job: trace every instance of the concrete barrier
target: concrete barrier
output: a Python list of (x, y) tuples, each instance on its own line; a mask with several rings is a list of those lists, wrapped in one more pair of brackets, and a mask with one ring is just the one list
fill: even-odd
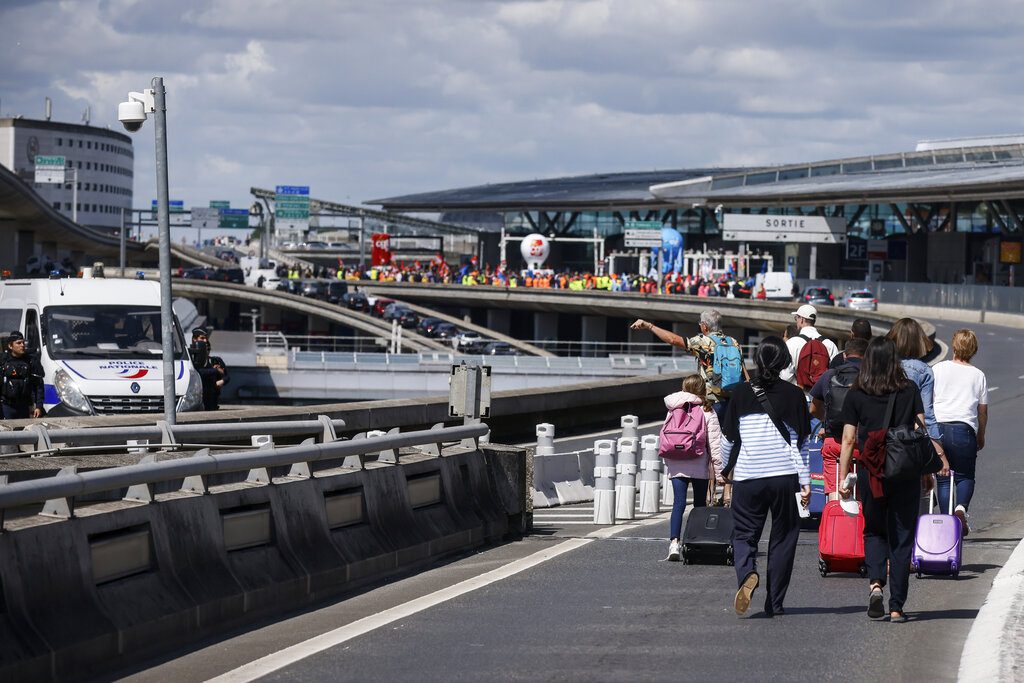
[[(534, 507), (547, 507), (585, 502), (593, 500), (593, 451), (585, 451), (534, 456), (534, 466), (533, 503)], [(588, 465), (590, 470), (584, 470)], [(583, 479), (590, 479), (588, 483)]]
[(526, 450), (483, 444), (478, 450), (458, 447), (445, 450), (443, 457), (403, 452), (400, 465), (369, 461), (365, 470), (336, 467), (316, 471), (312, 477), (282, 476), (262, 486), (247, 482), (214, 486), (208, 495), (180, 491), (159, 495), (154, 505), (127, 500), (77, 507), (77, 516), (63, 521), (35, 516), (9, 519), (0, 539), (0, 643), (0, 678), (7, 680), (60, 680), (87, 678), (282, 611), (293, 610), (509, 535), (525, 533), (528, 521)]

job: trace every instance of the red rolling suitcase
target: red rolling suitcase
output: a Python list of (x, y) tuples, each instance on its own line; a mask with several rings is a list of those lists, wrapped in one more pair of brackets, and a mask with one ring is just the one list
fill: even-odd
[[(854, 572), (866, 577), (864, 543), (864, 520), (861, 504), (857, 500), (857, 512), (854, 516), (843, 509), (839, 500), (831, 500), (825, 503), (819, 528), (819, 571), (824, 578), (831, 572)], [(837, 491), (838, 489), (838, 467), (837, 469)], [(856, 487), (853, 498), (856, 499)]]

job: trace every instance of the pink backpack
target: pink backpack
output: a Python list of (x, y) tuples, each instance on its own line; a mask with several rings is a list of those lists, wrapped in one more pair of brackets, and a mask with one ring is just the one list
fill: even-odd
[(660, 433), (659, 456), (666, 459), (692, 459), (703, 457), (706, 453), (706, 424), (704, 411), (702, 403), (687, 403), (669, 412)]

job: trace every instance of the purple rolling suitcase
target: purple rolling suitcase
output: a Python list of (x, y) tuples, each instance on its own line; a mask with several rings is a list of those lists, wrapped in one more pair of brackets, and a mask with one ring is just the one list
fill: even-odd
[(954, 515), (955, 486), (951, 470), (950, 479), (949, 514), (934, 514), (934, 505), (938, 495), (936, 484), (929, 497), (929, 514), (919, 516), (915, 539), (915, 546), (911, 561), (912, 567), (919, 579), (923, 574), (938, 575), (950, 575), (956, 578), (962, 566), (962, 529), (960, 519)]

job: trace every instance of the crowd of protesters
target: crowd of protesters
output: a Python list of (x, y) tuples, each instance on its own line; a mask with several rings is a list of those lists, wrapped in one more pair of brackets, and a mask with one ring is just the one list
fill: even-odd
[(669, 272), (660, 281), (651, 274), (599, 274), (574, 270), (512, 271), (502, 266), (493, 269), (489, 264), (479, 268), (475, 260), (458, 268), (452, 267), (438, 256), (428, 261), (397, 262), (393, 264), (347, 267), (341, 262), (337, 268), (319, 265), (308, 265), (304, 267), (280, 265), (276, 272), (281, 279), (304, 279), (319, 278), (352, 281), (405, 282), (451, 284), (461, 284), (467, 286), (520, 287), (578, 291), (595, 290), (626, 292), (681, 294), (704, 297), (765, 298), (765, 288), (755, 283), (755, 278), (737, 279), (724, 275), (710, 278)]

